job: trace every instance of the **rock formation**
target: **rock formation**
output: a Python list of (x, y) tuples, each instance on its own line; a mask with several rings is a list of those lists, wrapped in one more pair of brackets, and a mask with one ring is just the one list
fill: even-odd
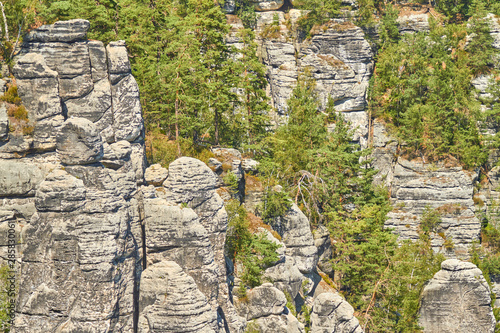
[(474, 264), (453, 259), (448, 259), (441, 264), (442, 269), (434, 275), (423, 291), (421, 300), (419, 324), (424, 328), (424, 332), (434, 333), (459, 332), (494, 332), (495, 326), (495, 320), (491, 306), (490, 289), (480, 270)]

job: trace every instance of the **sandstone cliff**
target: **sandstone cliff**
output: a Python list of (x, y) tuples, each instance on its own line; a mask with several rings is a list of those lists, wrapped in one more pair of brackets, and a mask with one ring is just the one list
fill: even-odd
[[(321, 279), (316, 270), (318, 251), (307, 219), (296, 206), (283, 217), (280, 243), (270, 232), (268, 236), (281, 244), (280, 260), (264, 272), (273, 282), (248, 291), (248, 299), (240, 300), (231, 292), (239, 277), (233, 275), (232, 264), (224, 252), (228, 216), (217, 190), (221, 185), (220, 179), (207, 165), (193, 158), (183, 157), (170, 164), (168, 170), (157, 165), (146, 168), (144, 149), (144, 129), (137, 85), (132, 75), (125, 44), (116, 41), (106, 46), (99, 42), (86, 40), (89, 21), (71, 20), (36, 29), (26, 37), (14, 69), (14, 76), (2, 83), (16, 84), (29, 118), (20, 124), (4, 105), (0, 108), (2, 137), (0, 148), (0, 225), (3, 232), (1, 257), (8, 261), (8, 230), (12, 228), (16, 238), (16, 275), (19, 285), (12, 332), (239, 332), (256, 327), (263, 332), (304, 332), (304, 327), (286, 306), (290, 294), (292, 307), (308, 304), (319, 315), (312, 324), (327, 330), (350, 323), (342, 332), (347, 332), (357, 321), (349, 309), (340, 317), (323, 309), (342, 300), (333, 288), (320, 285)], [(232, 162), (234, 171), (240, 177), (243, 197), (245, 173), (255, 171), (256, 161)]]

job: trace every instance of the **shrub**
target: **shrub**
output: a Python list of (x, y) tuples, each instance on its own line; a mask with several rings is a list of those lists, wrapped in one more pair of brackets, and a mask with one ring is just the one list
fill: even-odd
[(236, 272), (244, 284), (252, 288), (261, 284), (261, 279), (264, 269), (268, 267), (279, 259), (276, 250), (281, 246), (267, 239), (265, 233), (253, 234), (249, 231), (250, 224), (246, 209), (235, 200), (231, 200), (226, 205), (229, 221), (225, 247), (228, 257), (242, 266), (242, 271)]
[(21, 104), (21, 99), (18, 95), (18, 90), (16, 85), (9, 85), (8, 89), (0, 99), (1, 100), (11, 104), (14, 104), (18, 106)]

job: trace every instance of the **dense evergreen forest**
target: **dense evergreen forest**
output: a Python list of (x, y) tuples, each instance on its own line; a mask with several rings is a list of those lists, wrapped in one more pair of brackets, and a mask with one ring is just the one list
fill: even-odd
[[(413, 332), (419, 329), (417, 322), (420, 293), (425, 283), (439, 268), (444, 256), (432, 252), (430, 234), (440, 222), (439, 212), (429, 209), (423, 214), (418, 241), (398, 243), (396, 235), (384, 228), (387, 213), (392, 209), (386, 188), (372, 184), (375, 171), (370, 167), (370, 148), (362, 150), (352, 140), (352, 131), (341, 115), (335, 111), (333, 100), (322, 112), (315, 90), (315, 82), (307, 71), (301, 73), (288, 104), (288, 122), (275, 127), (269, 116), (273, 110), (266, 95), (266, 67), (259, 61), (255, 39), (255, 11), (247, 0), (236, 1), (236, 12), (246, 27), (239, 32), (243, 47), (238, 49), (226, 45), (226, 37), (230, 30), (225, 14), (217, 2), (206, 0), (7, 0), (1, 2), (1, 54), (5, 63), (13, 67), (16, 51), (25, 33), (46, 23), (82, 17), (92, 22), (89, 38), (106, 42), (126, 40), (134, 75), (141, 89), (141, 100), (147, 129), (146, 139), (149, 162), (167, 165), (179, 156), (194, 156), (206, 162), (211, 155), (210, 148), (216, 146), (236, 148), (260, 162), (258, 177), (269, 188), (281, 184), (283, 192), (266, 191), (261, 217), (268, 224), (284, 213), (293, 200), (299, 202), (313, 229), (323, 224), (330, 232), (334, 250), (335, 286), (355, 308), (357, 316), (366, 332)], [(296, 7), (310, 11), (299, 20), (299, 28), (307, 39), (314, 29), (350, 10), (353, 23), (367, 29), (377, 27), (380, 37), (372, 42), (377, 51), (374, 75), (371, 79), (367, 106), (370, 116), (384, 122), (394, 136), (406, 144), (401, 148), (408, 157), (419, 157), (429, 161), (451, 159), (466, 169), (489, 169), (488, 156), (491, 150), (500, 148), (500, 138), (486, 135), (483, 128), (500, 126), (500, 92), (499, 53), (493, 48), (486, 14), (500, 15), (500, 3), (495, 0), (414, 0), (433, 6), (437, 14), (430, 23), (430, 33), (400, 34), (396, 23), (399, 7), (398, 1), (358, 0), (358, 6), (348, 7), (339, 1), (304, 0)], [(260, 276), (266, 261), (274, 259), (274, 245), (249, 231), (249, 220), (243, 207), (233, 202), (228, 205), (231, 230), (228, 234), (228, 248), (232, 258), (245, 266), (244, 282), (252, 287), (262, 283)], [(483, 271), (487, 279), (490, 274), (500, 274), (500, 230), (490, 221), (492, 217), (483, 217), (482, 243), (471, 248), (471, 258)], [(480, 100), (470, 80), (491, 73), (490, 98)], [(224, 180), (231, 186), (231, 176)]]

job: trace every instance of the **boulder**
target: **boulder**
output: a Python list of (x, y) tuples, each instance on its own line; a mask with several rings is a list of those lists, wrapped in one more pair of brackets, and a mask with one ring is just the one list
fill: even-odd
[(164, 168), (159, 164), (154, 164), (152, 165), (146, 169), (145, 174), (145, 180), (148, 185), (161, 186), (165, 180), (168, 176), (168, 170)]
[(419, 325), (423, 327), (425, 332), (433, 333), (462, 332), (494, 332), (496, 323), (491, 306), (490, 289), (480, 270), (474, 264), (454, 259), (448, 259), (441, 264), (441, 270), (437, 272), (425, 287), (422, 293), (419, 314)]
[(260, 286), (254, 288), (248, 291), (245, 298), (236, 302), (236, 307), (239, 315), (246, 318), (247, 321), (271, 315), (281, 315), (284, 311), (287, 300), (283, 292), (282, 292), (269, 283), (265, 283)]
[(360, 333), (364, 332), (359, 323), (358, 319), (354, 317), (354, 308), (337, 293), (327, 292), (319, 295), (314, 299), (313, 310), (311, 316), (311, 333), (328, 333), (332, 332), (345, 333)]
[(282, 7), (284, 3), (284, 0), (253, 0), (249, 3), (254, 5), (255, 10), (260, 11), (273, 11), (278, 9)]
[(34, 196), (36, 190), (44, 178), (44, 173), (37, 165), (10, 160), (6, 160), (0, 159), (0, 197), (7, 197)]

